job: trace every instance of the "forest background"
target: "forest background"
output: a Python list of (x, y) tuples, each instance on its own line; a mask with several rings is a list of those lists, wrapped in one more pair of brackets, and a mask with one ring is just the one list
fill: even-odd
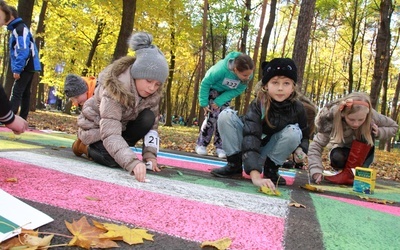
[[(8, 4), (17, 7), (19, 14), (34, 34), (38, 47), (43, 70), (35, 79), (32, 88), (31, 110), (41, 109), (46, 101), (49, 87), (55, 87), (60, 98), (67, 101), (63, 93), (64, 78), (69, 73), (96, 76), (115, 59), (134, 52), (129, 51), (126, 42), (132, 31), (147, 31), (153, 35), (155, 43), (166, 55), (170, 68), (169, 77), (164, 87), (165, 94), (160, 107), (166, 118), (166, 126), (172, 126), (172, 116), (182, 116), (190, 123), (195, 118), (202, 120), (203, 112), (198, 106), (197, 96), (200, 82), (207, 69), (231, 51), (236, 50), (246, 53), (252, 57), (256, 65), (254, 81), (250, 83), (247, 91), (232, 103), (240, 113), (244, 113), (253, 97), (252, 93), (257, 81), (261, 78), (260, 69), (261, 62), (270, 60), (275, 57), (292, 57), (298, 66), (299, 81), (297, 87), (319, 107), (334, 99), (355, 91), (363, 91), (370, 94), (373, 106), (381, 113), (391, 117), (399, 123), (400, 61), (399, 47), (400, 25), (400, 6), (391, 0), (293, 0), (289, 1), (267, 0), (148, 0), (144, 1), (128, 0), (89, 0), (85, 1), (71, 0), (8, 0)], [(12, 85), (12, 75), (9, 69), (8, 32), (4, 27), (0, 32), (1, 54), (0, 80), (9, 95)], [(386, 149), (391, 149), (387, 142)]]

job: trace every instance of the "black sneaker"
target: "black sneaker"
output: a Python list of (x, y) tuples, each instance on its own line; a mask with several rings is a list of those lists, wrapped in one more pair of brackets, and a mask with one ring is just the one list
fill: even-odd
[(242, 173), (242, 168), (241, 164), (230, 163), (228, 162), (226, 166), (218, 168), (211, 170), (211, 174), (217, 177), (224, 178), (230, 177), (243, 174)]

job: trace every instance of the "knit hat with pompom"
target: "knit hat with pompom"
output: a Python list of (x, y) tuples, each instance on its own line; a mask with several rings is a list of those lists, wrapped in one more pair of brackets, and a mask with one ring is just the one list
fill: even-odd
[(168, 76), (169, 70), (168, 64), (163, 53), (154, 45), (151, 44), (153, 39), (151, 34), (144, 32), (133, 33), (128, 42), (129, 47), (135, 51), (136, 55), (136, 59), (132, 66), (130, 71), (133, 79), (143, 79), (156, 80), (161, 83), (165, 82)]

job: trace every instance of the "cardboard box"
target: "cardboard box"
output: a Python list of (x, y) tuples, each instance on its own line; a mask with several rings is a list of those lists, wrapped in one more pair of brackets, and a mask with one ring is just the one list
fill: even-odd
[(356, 167), (355, 170), (355, 176), (353, 186), (353, 191), (362, 193), (367, 194), (373, 194), (375, 189), (376, 181), (376, 171), (373, 169), (368, 168)]

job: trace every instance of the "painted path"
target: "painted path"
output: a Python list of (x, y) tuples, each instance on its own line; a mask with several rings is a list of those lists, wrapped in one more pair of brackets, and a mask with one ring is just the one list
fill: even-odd
[[(76, 157), (69, 148), (75, 137), (71, 135), (33, 131), (17, 136), (0, 127), (0, 188), (55, 218), (55, 221), (43, 227), (43, 230), (64, 230), (63, 220), (78, 220), (82, 215), (147, 229), (155, 235), (154, 241), (135, 246), (135, 249), (200, 249), (201, 242), (229, 237), (232, 241), (231, 249), (396, 249), (400, 249), (398, 238), (400, 230), (400, 183), (379, 180), (374, 194), (367, 197), (394, 201), (385, 205), (368, 202), (361, 198), (366, 195), (353, 192), (352, 188), (332, 185), (320, 185), (325, 193), (310, 193), (298, 187), (307, 182), (306, 172), (297, 170), (282, 170), (281, 174), (288, 180), (288, 186), (279, 188), (283, 196), (271, 197), (261, 193), (246, 178), (230, 179), (212, 178), (209, 173), (212, 168), (224, 166), (224, 162), (212, 157), (199, 158), (192, 154), (162, 151), (159, 155), (159, 163), (165, 167), (161, 173), (147, 173), (148, 183), (138, 183), (122, 169), (113, 169), (101, 166), (82, 157)], [(289, 207), (290, 202), (302, 203), (306, 208)], [(4, 182), (6, 178), (18, 178), (18, 183)], [(140, 156), (140, 149), (132, 148), (136, 152)], [(121, 246), (122, 249), (133, 249), (128, 246)]]

